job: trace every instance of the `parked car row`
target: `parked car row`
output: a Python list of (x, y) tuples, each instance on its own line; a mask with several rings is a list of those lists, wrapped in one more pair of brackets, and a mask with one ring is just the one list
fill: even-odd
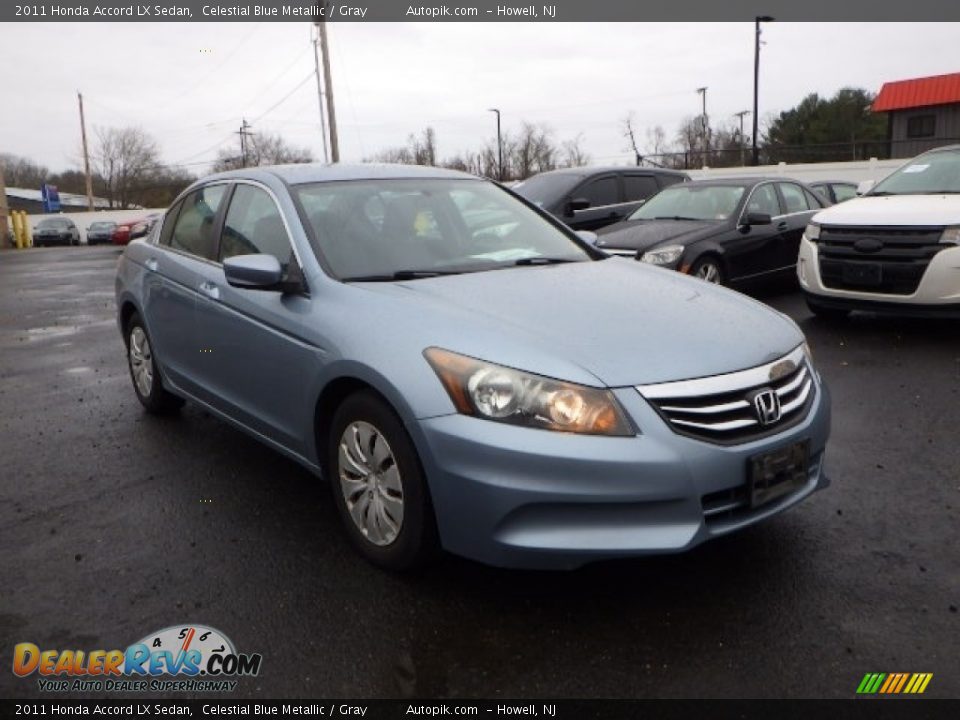
[[(147, 235), (162, 216), (162, 213), (152, 213), (142, 217), (119, 222), (110, 220), (92, 222), (86, 229), (86, 241), (88, 245), (106, 244), (125, 245), (134, 239)], [(66, 217), (49, 217), (40, 220), (34, 228), (32, 234), (34, 247), (45, 247), (55, 245), (81, 245), (81, 234), (74, 221)]]

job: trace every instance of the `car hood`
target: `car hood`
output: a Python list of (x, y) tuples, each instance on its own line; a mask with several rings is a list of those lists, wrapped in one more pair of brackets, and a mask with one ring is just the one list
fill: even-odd
[(960, 195), (954, 194), (942, 195), (918, 195), (868, 196), (852, 199), (818, 212), (813, 218), (814, 222), (829, 225), (906, 225), (929, 226), (960, 224)]
[(716, 233), (719, 228), (717, 221), (649, 220), (621, 221), (598, 232), (597, 247), (603, 249), (647, 250), (658, 244), (669, 241), (681, 244), (687, 244)]
[[(784, 355), (803, 341), (802, 333), (790, 319), (743, 295), (681, 274), (619, 258), (600, 261), (516, 268), (394, 283), (366, 283), (354, 286), (392, 297), (380, 321), (394, 325), (401, 322), (422, 341), (423, 347), (436, 346), (504, 365), (570, 381), (618, 387), (714, 375), (761, 365)], [(418, 319), (412, 329), (409, 318)]]

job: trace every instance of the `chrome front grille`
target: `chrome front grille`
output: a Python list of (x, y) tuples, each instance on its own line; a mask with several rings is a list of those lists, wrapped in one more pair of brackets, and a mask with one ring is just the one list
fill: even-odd
[[(738, 444), (779, 432), (799, 422), (806, 416), (815, 395), (815, 382), (812, 370), (806, 360), (801, 346), (785, 357), (766, 365), (735, 373), (661, 384), (638, 386), (637, 390), (648, 400), (675, 432), (717, 444)], [(763, 397), (758, 405), (758, 395)]]

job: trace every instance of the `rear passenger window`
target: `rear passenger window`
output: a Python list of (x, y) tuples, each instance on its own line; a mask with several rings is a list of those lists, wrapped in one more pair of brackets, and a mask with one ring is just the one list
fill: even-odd
[[(829, 200), (825, 203), (823, 198), (818, 197), (816, 194), (804, 189), (804, 193), (807, 199), (808, 207), (811, 209), (818, 209), (824, 207), (829, 204)], [(830, 197), (826, 192), (825, 196)]]
[(201, 188), (193, 192), (183, 200), (169, 240), (170, 247), (205, 259), (215, 260), (216, 255), (216, 239), (213, 232), (214, 221), (219, 207), (225, 193), (226, 185), (220, 184)]
[(843, 184), (837, 184), (832, 186), (837, 203), (856, 197), (856, 188), (857, 187)]
[(275, 256), (283, 267), (289, 262), (292, 250), (285, 226), (278, 207), (270, 195), (262, 189), (251, 185), (238, 184), (231, 199), (224, 223), (220, 246), (220, 261), (236, 255), (255, 254), (269, 254)]
[[(802, 189), (797, 185), (790, 183), (780, 183), (779, 185), (785, 204), (785, 211), (787, 214), (805, 211), (809, 209), (808, 201)], [(813, 207), (818, 207), (818, 204)]]
[(584, 185), (573, 194), (573, 198), (585, 198), (590, 201), (590, 207), (597, 207), (615, 204), (620, 202), (618, 184), (616, 176), (611, 175), (597, 179)]
[(646, 175), (625, 175), (623, 179), (624, 181), (624, 189), (625, 201), (629, 202), (647, 199), (648, 198), (659, 191), (659, 187), (656, 181), (652, 176)]

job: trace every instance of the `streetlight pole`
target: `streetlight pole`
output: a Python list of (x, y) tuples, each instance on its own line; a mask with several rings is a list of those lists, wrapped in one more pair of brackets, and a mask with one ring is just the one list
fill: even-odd
[(745, 147), (743, 135), (744, 116), (752, 113), (748, 110), (744, 110), (733, 114), (740, 119), (739, 140), (741, 160), (741, 166), (745, 166), (745, 160), (744, 153)]
[(765, 15), (755, 17), (755, 51), (754, 74), (754, 90), (752, 148), (752, 165), (756, 167), (759, 163), (759, 156), (757, 143), (758, 127), (758, 93), (759, 71), (760, 41), (761, 32), (760, 27), (760, 22), (771, 22), (775, 20), (772, 16)]
[(491, 108), (487, 110), (496, 113), (497, 121), (497, 133), (498, 155), (498, 180), (502, 182), (503, 180), (503, 162), (502, 151), (501, 128), (501, 114), (499, 109), (495, 108)]
[(701, 165), (706, 166), (709, 161), (709, 137), (708, 122), (706, 108), (707, 87), (699, 87), (696, 92), (702, 96), (702, 112), (701, 121), (703, 134), (704, 150), (704, 157)]

